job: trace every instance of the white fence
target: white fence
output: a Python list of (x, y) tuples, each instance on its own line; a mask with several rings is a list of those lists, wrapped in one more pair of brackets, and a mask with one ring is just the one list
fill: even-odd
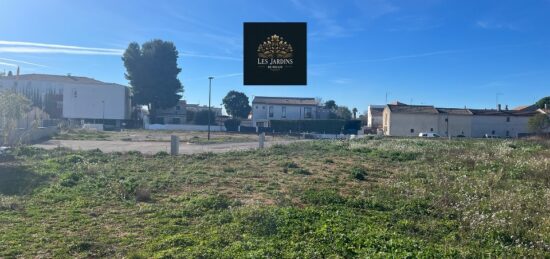
[[(208, 125), (202, 125), (182, 124), (146, 124), (144, 129), (153, 130), (171, 130), (192, 131), (208, 131)], [(217, 125), (210, 125), (210, 130), (215, 132), (226, 131), (226, 130), (225, 126)]]

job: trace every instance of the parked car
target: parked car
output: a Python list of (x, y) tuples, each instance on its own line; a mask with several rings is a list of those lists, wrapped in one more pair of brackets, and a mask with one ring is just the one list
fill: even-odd
[(465, 138), (466, 136), (462, 134), (460, 134), (455, 137), (459, 138)]
[(420, 134), (419, 132), (419, 137), (432, 138), (437, 138), (441, 136), (436, 133), (425, 133), (421, 132)]
[(489, 134), (486, 134), (485, 133), (484, 138), (492, 139), (501, 138), (497, 135)]

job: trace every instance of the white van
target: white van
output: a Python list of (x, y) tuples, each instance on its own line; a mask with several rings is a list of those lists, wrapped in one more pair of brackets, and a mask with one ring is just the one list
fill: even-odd
[(420, 134), (419, 132), (419, 137), (430, 138), (437, 138), (441, 136), (436, 133), (427, 133), (421, 132)]

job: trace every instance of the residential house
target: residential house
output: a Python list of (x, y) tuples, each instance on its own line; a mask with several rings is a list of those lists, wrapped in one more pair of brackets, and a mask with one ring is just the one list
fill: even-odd
[(127, 86), (111, 83), (107, 83), (90, 78), (67, 75), (29, 74), (6, 76), (0, 76), (0, 90), (13, 90), (26, 96), (32, 101), (34, 106), (38, 107), (45, 111), (52, 119), (66, 119), (79, 122), (83, 120), (88, 121), (100, 120), (103, 122), (112, 123), (120, 126), (122, 121), (130, 119), (131, 107), (130, 90)]
[(252, 102), (252, 125), (259, 127), (270, 127), (270, 120), (304, 120), (327, 119), (329, 114), (319, 103), (319, 101), (314, 98), (288, 97), (273, 97), (255, 96)]
[[(159, 110), (157, 113), (156, 123), (163, 124), (192, 124), (193, 122), (194, 114), (201, 111), (207, 111), (209, 106), (203, 105), (203, 106), (196, 104), (187, 104), (186, 100), (181, 100), (173, 107)], [(215, 107), (211, 107), (211, 111), (216, 115), (212, 120), (212, 124), (217, 124), (221, 121), (220, 117), (222, 117), (222, 108)]]
[(539, 110), (528, 109), (516, 110), (500, 109), (500, 105), (497, 109), (438, 108), (433, 106), (423, 105), (389, 104), (385, 107), (383, 114), (383, 130), (385, 135), (392, 136), (417, 136), (421, 132), (430, 132), (437, 133), (442, 136), (455, 136), (462, 135), (468, 137), (484, 137), (486, 134), (504, 137), (516, 137), (529, 132), (528, 125), (529, 118), (542, 111)]

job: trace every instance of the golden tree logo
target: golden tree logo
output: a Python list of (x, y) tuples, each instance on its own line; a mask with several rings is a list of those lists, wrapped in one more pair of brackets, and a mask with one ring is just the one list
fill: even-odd
[(266, 38), (268, 39), (259, 45), (257, 50), (259, 58), (292, 58), (293, 54), (293, 50), (292, 45), (285, 41), (284, 42), (284, 38), (275, 34)]
[(294, 60), (292, 59), (293, 55), (293, 50), (292, 45), (284, 40), (284, 38), (275, 34), (266, 38), (268, 39), (260, 44), (257, 49), (258, 57), (257, 65), (268, 69), (272, 71), (279, 71), (287, 67), (292, 67)]

